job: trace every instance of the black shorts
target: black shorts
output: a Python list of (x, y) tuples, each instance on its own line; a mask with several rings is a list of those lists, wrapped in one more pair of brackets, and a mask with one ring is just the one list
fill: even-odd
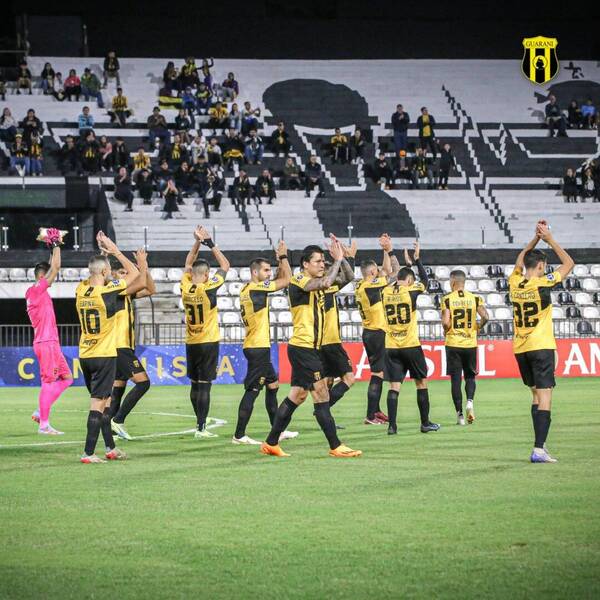
[(216, 379), (219, 350), (219, 342), (207, 342), (209, 343), (190, 344), (186, 344), (187, 373), (187, 377), (193, 381), (199, 381), (210, 382)]
[(310, 348), (306, 348), (290, 345), (288, 343), (288, 357), (291, 367), (291, 387), (300, 387), (306, 390), (312, 390), (315, 382), (323, 379), (323, 367), (320, 354), (318, 350)]
[(353, 372), (352, 364), (346, 352), (341, 343), (329, 344), (321, 346), (320, 351), (324, 377), (341, 377), (348, 373)]
[(385, 380), (391, 382), (403, 382), (408, 371), (412, 379), (419, 380), (427, 379), (427, 367), (424, 354), (421, 346), (407, 348), (385, 348)]
[(145, 373), (145, 369), (142, 365), (132, 349), (128, 348), (117, 348), (117, 366), (115, 379), (119, 381), (127, 381), (133, 377), (133, 375), (140, 373)]
[(243, 350), (245, 356), (247, 360), (247, 373), (244, 382), (245, 389), (260, 389), (266, 384), (274, 383), (279, 379), (271, 360), (270, 348), (248, 348)]
[(556, 385), (554, 372), (555, 370), (555, 350), (549, 349), (545, 349), (515, 354), (523, 383), (528, 386), (543, 389), (552, 388)]
[(459, 375), (464, 374), (465, 379), (474, 378), (477, 374), (477, 347), (470, 348), (452, 347), (446, 346), (446, 369), (448, 376), (456, 373)]
[(375, 330), (363, 329), (362, 338), (367, 355), (371, 372), (380, 372), (385, 370), (385, 332), (382, 330)]
[(116, 373), (117, 361), (117, 357), (100, 357), (98, 358), (80, 358), (80, 364), (86, 386), (91, 397), (101, 399), (107, 398), (111, 396)]

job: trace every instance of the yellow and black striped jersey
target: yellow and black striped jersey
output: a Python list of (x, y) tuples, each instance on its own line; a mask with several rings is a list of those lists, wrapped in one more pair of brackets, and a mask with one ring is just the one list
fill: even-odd
[(450, 327), (445, 334), (445, 346), (467, 348), (477, 347), (477, 310), (479, 306), (483, 304), (483, 299), (479, 296), (472, 293), (466, 290), (458, 290), (445, 295), (442, 300), (442, 309), (446, 309), (450, 311)]
[(116, 321), (115, 328), (116, 326), (117, 348), (126, 348), (135, 349), (134, 315), (132, 298), (126, 294), (122, 294), (117, 297), (117, 312), (115, 316)]
[(426, 290), (421, 282), (406, 286), (402, 286), (397, 283), (387, 285), (382, 292), (382, 313), (386, 321), (385, 332), (385, 348), (410, 348), (420, 346), (420, 341), (418, 333), (418, 324), (417, 297)]
[(556, 342), (554, 336), (552, 317), (551, 289), (563, 280), (559, 271), (527, 280), (520, 269), (515, 269), (509, 278), (510, 299), (513, 304), (514, 318), (514, 325), (513, 348), (515, 354), (531, 351), (547, 349), (556, 349)]
[(240, 300), (241, 316), (246, 328), (246, 333), (243, 345), (244, 348), (270, 348), (271, 343), (268, 295), (276, 291), (276, 287), (273, 281), (266, 280), (266, 281), (256, 283), (251, 281), (244, 286), (240, 292)]
[(92, 358), (113, 357), (117, 355), (117, 338), (116, 317), (120, 295), (127, 287), (125, 280), (112, 280), (108, 284), (97, 286), (91, 286), (88, 280), (81, 282), (76, 289), (76, 306), (81, 328), (81, 333), (79, 345), (79, 358)]
[(181, 280), (182, 301), (184, 306), (186, 327), (185, 344), (192, 344), (218, 342), (220, 338), (217, 305), (217, 291), (223, 285), (225, 280), (223, 274), (218, 271), (214, 276), (210, 277), (206, 282), (198, 284), (193, 283), (191, 273), (185, 273)]
[(333, 344), (341, 344), (339, 314), (337, 302), (337, 294), (340, 290), (339, 285), (335, 284), (324, 291), (324, 328), (322, 345)]
[(384, 287), (388, 286), (387, 277), (377, 277), (361, 280), (356, 284), (355, 297), (364, 329), (373, 330), (384, 330), (386, 326), (384, 315), (381, 308), (381, 293)]
[(289, 341), (290, 345), (308, 348), (320, 348), (323, 342), (324, 324), (324, 301), (325, 295), (322, 290), (314, 291), (305, 291), (305, 287), (312, 278), (301, 272), (292, 277), (288, 290), (293, 324), (293, 334)]

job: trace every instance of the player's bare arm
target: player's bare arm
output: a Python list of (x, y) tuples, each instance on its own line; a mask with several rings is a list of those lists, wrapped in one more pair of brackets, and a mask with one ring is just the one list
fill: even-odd
[(146, 274), (145, 287), (134, 296), (138, 298), (150, 297), (156, 293), (156, 288), (155, 283), (151, 275), (150, 270), (148, 267), (147, 258), (147, 253), (145, 249), (141, 248), (134, 255), (136, 259), (136, 263), (141, 273), (144, 268)]
[(341, 288), (345, 286), (349, 283), (354, 280), (354, 270), (352, 266), (348, 261), (348, 257), (354, 261), (357, 251), (357, 245), (354, 239), (349, 247), (342, 244), (342, 248), (344, 253), (344, 257), (335, 283)]
[(444, 332), (450, 331), (449, 330), (451, 326), (451, 311), (448, 309), (444, 308), (442, 311), (441, 316), (441, 321)]
[(206, 246), (210, 249), (218, 264), (218, 273), (224, 277), (230, 268), (230, 264), (228, 260), (214, 242), (208, 232), (204, 227), (200, 226), (195, 233), (199, 238), (201, 244)]
[(313, 278), (305, 285), (305, 291), (313, 291), (324, 290), (330, 287), (336, 279), (340, 269), (344, 256), (342, 245), (337, 240), (333, 241), (331, 243), (328, 247), (328, 250), (334, 261), (328, 271), (323, 277)]
[(489, 320), (489, 314), (486, 308), (483, 304), (480, 304), (477, 309), (477, 313), (480, 318), (477, 324), (477, 329), (480, 330), (486, 325)]
[(55, 246), (52, 251), (50, 263), (50, 270), (46, 273), (45, 278), (48, 282), (48, 285), (51, 286), (57, 277), (60, 270), (61, 264), (61, 251), (59, 246)]
[(194, 243), (188, 254), (186, 258), (184, 270), (187, 273), (191, 273), (193, 264), (197, 258), (200, 248), (202, 240), (200, 230), (202, 229), (198, 226), (194, 231)]
[(532, 239), (521, 252), (518, 256), (515, 263), (515, 270), (524, 271), (524, 257), (526, 253), (534, 249), (540, 241), (540, 237), (537, 229), (540, 224), (545, 224), (545, 221), (539, 221), (536, 227), (536, 231), (535, 235)]
[(414, 244), (413, 255), (413, 259), (414, 263), (417, 267), (419, 277), (420, 281), (425, 288), (427, 288), (429, 281), (427, 273), (420, 259), (420, 243), (417, 239)]
[(571, 257), (557, 242), (552, 235), (547, 224), (538, 223), (537, 230), (539, 237), (549, 245), (556, 254), (561, 263), (557, 270), (561, 275), (562, 279), (565, 279), (576, 265)]
[(276, 277), (273, 282), (277, 291), (285, 288), (288, 286), (292, 276), (292, 271), (287, 254), (288, 252), (287, 246), (283, 240), (280, 240), (276, 249), (276, 256), (278, 261), (278, 265)]
[(392, 241), (390, 237), (386, 232), (380, 236), (379, 241), (381, 247), (383, 251), (382, 265), (380, 269), (380, 276), (392, 276), (392, 264), (390, 254), (393, 250)]

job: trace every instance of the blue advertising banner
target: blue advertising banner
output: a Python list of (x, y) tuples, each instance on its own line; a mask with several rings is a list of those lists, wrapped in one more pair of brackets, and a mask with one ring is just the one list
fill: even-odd
[[(190, 384), (186, 374), (186, 354), (184, 345), (174, 345), (172, 346), (137, 346), (136, 354), (144, 366), (153, 385), (171, 385)], [(0, 386), (40, 386), (39, 367), (32, 348), (20, 347), (0, 347)], [(219, 384), (242, 383), (246, 374), (247, 365), (241, 344), (221, 344), (217, 374), (217, 378), (213, 383)], [(75, 380), (75, 385), (84, 385), (76, 345), (62, 348)], [(271, 358), (276, 371), (279, 366), (279, 355), (277, 343), (271, 346)]]

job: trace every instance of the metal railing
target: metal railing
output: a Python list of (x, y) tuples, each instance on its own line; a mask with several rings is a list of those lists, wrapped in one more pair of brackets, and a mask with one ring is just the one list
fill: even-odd
[[(141, 345), (172, 345), (183, 344), (185, 340), (185, 325), (179, 321), (172, 323), (143, 323), (137, 325), (137, 343)], [(571, 338), (600, 337), (600, 319), (554, 319), (554, 333), (557, 338)], [(0, 325), (0, 347), (22, 347), (31, 346), (33, 342), (33, 329), (28, 325)], [(513, 320), (503, 320), (490, 322), (479, 335), (479, 339), (488, 340), (512, 339), (513, 331)], [(242, 343), (245, 336), (245, 328), (240, 324), (220, 324), (221, 342)], [(444, 340), (441, 322), (420, 322), (418, 326), (420, 339), (430, 341)], [(64, 346), (78, 346), (80, 332), (80, 326), (75, 324), (64, 325), (58, 325), (60, 343)], [(358, 323), (341, 324), (341, 337), (344, 342), (361, 341), (362, 325)], [(271, 324), (271, 342), (287, 342), (292, 332), (291, 324), (278, 324)]]

